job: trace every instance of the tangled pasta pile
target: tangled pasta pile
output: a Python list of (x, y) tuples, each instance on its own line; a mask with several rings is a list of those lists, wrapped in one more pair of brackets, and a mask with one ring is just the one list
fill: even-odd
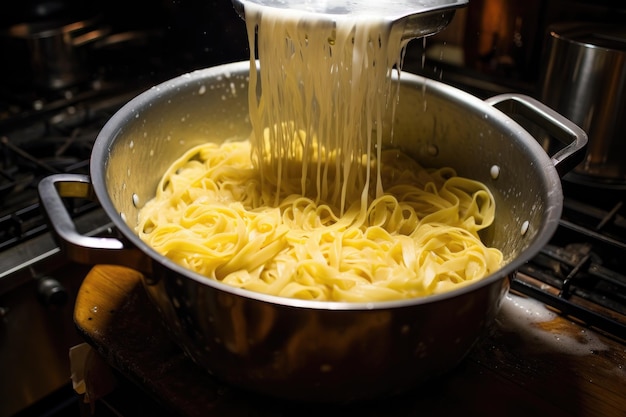
[(477, 233), (493, 223), (495, 212), (494, 199), (487, 187), (479, 182), (458, 176), (451, 167), (427, 171), (406, 155), (396, 150), (384, 151), (380, 159), (380, 170), (385, 192), (377, 197), (370, 197), (365, 207), (361, 201), (352, 203), (342, 215), (337, 207), (301, 194), (285, 193), (278, 197), (261, 184), (259, 172), (252, 162), (250, 142), (208, 143), (189, 150), (172, 165), (162, 178), (155, 197), (140, 210), (137, 232), (143, 240), (161, 254), (184, 266), (209, 278), (249, 290), (286, 297), (317, 300), (367, 302), (418, 297), (444, 292), (481, 279), (500, 268), (503, 254), (497, 249), (485, 247)]

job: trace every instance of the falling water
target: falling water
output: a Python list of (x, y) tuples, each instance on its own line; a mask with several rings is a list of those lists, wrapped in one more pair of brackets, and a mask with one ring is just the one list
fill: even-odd
[[(422, 40), (423, 44), (421, 60), (421, 66), (422, 72), (423, 72), (425, 68), (426, 54), (426, 46), (427, 38), (423, 36)], [(425, 113), (427, 109), (426, 90), (426, 78), (424, 78), (422, 85), (423, 108), (423, 110)]]

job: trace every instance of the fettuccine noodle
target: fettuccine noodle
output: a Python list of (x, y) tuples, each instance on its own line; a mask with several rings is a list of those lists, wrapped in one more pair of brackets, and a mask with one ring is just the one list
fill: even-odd
[(206, 144), (189, 150), (169, 168), (161, 180), (155, 197), (141, 211), (137, 230), (141, 238), (160, 253), (180, 264), (207, 277), (230, 285), (268, 294), (305, 299), (362, 302), (418, 297), (444, 292), (480, 279), (497, 270), (503, 261), (501, 251), (484, 246), (477, 233), (493, 223), (495, 212), (494, 198), (483, 183), (457, 176), (451, 167), (427, 171), (400, 151), (390, 150), (383, 153), (381, 172), (385, 193), (371, 200), (366, 210), (361, 210), (360, 203), (353, 203), (343, 215), (337, 215), (338, 208), (299, 194), (280, 195), (278, 205), (271, 205), (276, 197), (263, 191), (258, 172), (250, 159), (250, 142), (244, 141), (219, 144)]
[[(382, 141), (398, 100), (399, 84), (392, 83), (392, 72), (401, 68), (402, 29), (374, 16), (353, 21), (338, 19), (331, 25), (318, 25), (287, 11), (248, 4), (245, 12), (251, 52), (248, 106), (252, 130), (249, 141), (202, 145), (186, 152), (164, 175), (153, 200), (140, 210), (137, 231), (140, 237), (159, 253), (204, 276), (237, 287), (268, 294), (305, 299), (360, 302), (420, 297), (448, 291), (478, 280), (498, 270), (502, 262), (502, 252), (485, 246), (479, 238), (479, 231), (492, 225), (496, 209), (493, 197), (485, 184), (457, 176), (452, 167), (427, 171), (406, 155), (394, 149), (383, 150)], [(258, 51), (260, 70), (257, 74), (254, 51)]]

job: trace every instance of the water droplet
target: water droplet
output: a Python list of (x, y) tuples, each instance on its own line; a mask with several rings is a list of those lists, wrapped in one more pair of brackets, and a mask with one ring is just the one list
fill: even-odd
[(500, 167), (497, 165), (493, 165), (490, 170), (490, 174), (492, 178), (494, 180), (498, 178), (500, 173)]
[(520, 232), (523, 237), (528, 231), (529, 229), (529, 221), (524, 221), (521, 227), (521, 228)]

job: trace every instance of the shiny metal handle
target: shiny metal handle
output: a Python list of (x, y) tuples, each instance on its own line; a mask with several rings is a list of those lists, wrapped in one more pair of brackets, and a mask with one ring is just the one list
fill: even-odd
[(77, 230), (75, 224), (67, 210), (62, 198), (82, 198), (97, 201), (89, 176), (77, 174), (55, 174), (42, 179), (37, 187), (42, 207), (54, 236), (67, 258), (75, 262), (92, 265), (99, 264), (113, 264), (126, 266), (141, 271), (148, 272), (150, 266), (146, 256), (141, 253), (139, 249), (127, 245), (119, 239), (108, 237), (95, 237), (82, 235)]
[(550, 157), (557, 171), (561, 177), (578, 165), (584, 159), (588, 138), (584, 130), (574, 123), (539, 101), (526, 95), (509, 93), (495, 96), (484, 101), (507, 114), (520, 115), (543, 129), (553, 137), (566, 146)]

